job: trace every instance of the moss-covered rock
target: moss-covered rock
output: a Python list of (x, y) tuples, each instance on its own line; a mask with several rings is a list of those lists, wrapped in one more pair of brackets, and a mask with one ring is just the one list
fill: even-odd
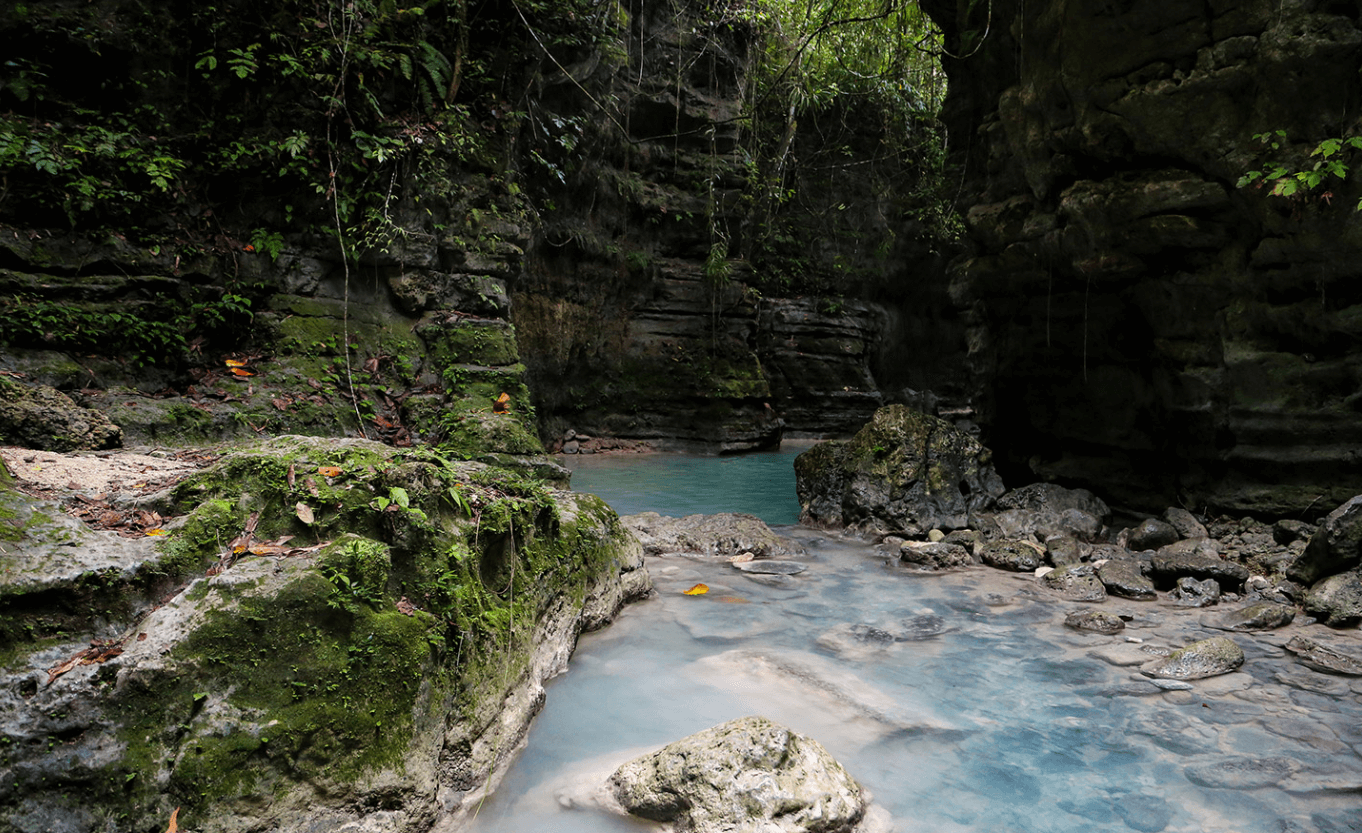
[[(453, 462), (428, 450), (400, 450), (367, 441), (286, 437), (233, 451), (176, 487), (168, 500), (185, 514), (161, 544), (135, 538), (137, 557), (179, 580), (167, 601), (139, 620), (149, 604), (114, 604), (54, 631), (13, 633), (0, 688), (29, 691), (0, 722), (2, 766), (16, 775), (0, 785), (0, 828), (17, 823), (18, 813), (67, 829), (161, 830), (176, 806), (182, 827), (207, 830), (302, 830), (363, 820), (367, 830), (428, 830), (439, 811), (455, 814), (508, 759), (541, 698), (543, 680), (562, 668), (580, 631), (607, 623), (624, 601), (648, 591), (640, 547), (603, 502), (476, 462)], [(58, 589), (56, 568), (44, 566), (47, 585), (36, 586), (22, 573), (6, 574), (0, 604), (26, 605), (68, 596), (81, 575), (98, 575), (107, 598), (132, 599), (130, 571), (91, 564)], [(44, 673), (96, 639), (104, 639), (100, 661), (76, 665), (46, 683)], [(89, 531), (74, 531), (93, 553), (105, 552)], [(42, 740), (56, 731), (66, 740), (56, 747)], [(79, 791), (79, 807), (63, 798)]]
[(21, 385), (0, 377), (0, 442), (26, 447), (63, 452), (81, 449), (93, 450), (116, 447), (122, 444), (122, 430), (103, 413), (79, 406), (63, 393), (45, 385)]
[(971, 514), (990, 507), (1005, 489), (991, 464), (991, 452), (972, 437), (943, 420), (897, 404), (883, 408), (850, 441), (822, 443), (796, 458), (795, 465), (802, 521), (825, 526), (848, 526), (870, 531), (924, 531), (932, 528), (956, 529), (968, 526)]

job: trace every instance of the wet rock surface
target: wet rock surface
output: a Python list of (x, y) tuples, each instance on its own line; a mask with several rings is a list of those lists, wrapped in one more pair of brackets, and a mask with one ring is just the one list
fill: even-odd
[(1146, 676), (1179, 680), (1196, 680), (1231, 673), (1244, 664), (1245, 658), (1244, 651), (1232, 640), (1226, 637), (1213, 637), (1181, 648), (1141, 669)]
[(610, 778), (609, 787), (626, 812), (650, 820), (676, 823), (676, 829), (706, 833), (738, 829), (770, 830), (785, 833), (852, 833), (866, 812), (862, 788), (818, 742), (758, 716), (734, 720), (696, 734), (621, 766)]
[(777, 558), (806, 554), (799, 545), (774, 533), (764, 522), (752, 515), (733, 513), (710, 515), (692, 515), (681, 518), (666, 517), (654, 512), (623, 516), (622, 521), (639, 540), (648, 554), (691, 554), (712, 556), (733, 557), (749, 554), (754, 558)]

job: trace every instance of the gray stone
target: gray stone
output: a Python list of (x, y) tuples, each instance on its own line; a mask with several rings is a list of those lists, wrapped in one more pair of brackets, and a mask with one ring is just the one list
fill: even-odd
[(1129, 548), (1136, 551), (1155, 550), (1178, 541), (1181, 537), (1176, 529), (1169, 523), (1152, 518), (1148, 518), (1129, 531), (1128, 540)]
[(978, 554), (983, 563), (996, 568), (1018, 572), (1032, 572), (1044, 564), (1044, 550), (1037, 545), (1028, 542), (1003, 540), (985, 544)]
[(1111, 558), (1097, 570), (1097, 574), (1108, 592), (1112, 595), (1141, 600), (1153, 600), (1157, 595), (1153, 582), (1141, 573), (1140, 562), (1132, 557)]
[(936, 637), (955, 629), (942, 617), (930, 614), (923, 614), (901, 620), (898, 626), (890, 629), (896, 641), (920, 641)]
[(1291, 623), (1295, 614), (1295, 607), (1268, 601), (1261, 601), (1235, 610), (1204, 616), (1201, 620), (1203, 626), (1226, 631), (1248, 632), (1270, 630), (1282, 627)]
[(1207, 529), (1192, 513), (1179, 507), (1168, 507), (1163, 514), (1163, 519), (1174, 528), (1180, 537), (1184, 539), (1204, 538), (1209, 536)]
[(1199, 641), (1173, 652), (1168, 656), (1142, 668), (1140, 672), (1147, 676), (1166, 679), (1195, 680), (1230, 673), (1243, 665), (1245, 658), (1243, 651), (1232, 639), (1221, 636)]
[(1302, 521), (1290, 519), (1281, 519), (1274, 523), (1272, 532), (1274, 541), (1284, 546), (1291, 544), (1297, 541), (1308, 541), (1312, 537), (1316, 530), (1314, 525)]
[(1084, 545), (1074, 538), (1064, 535), (1057, 535), (1046, 539), (1047, 556), (1051, 564), (1057, 568), (1082, 563), (1084, 556)]
[(1305, 584), (1311, 584), (1324, 577), (1336, 574), (1357, 566), (1362, 559), (1362, 494), (1350, 499), (1330, 513), (1311, 538), (1303, 554), (1288, 568), (1287, 577), (1293, 581)]
[(1040, 577), (1040, 583), (1048, 588), (1058, 591), (1064, 598), (1074, 601), (1099, 602), (1107, 598), (1106, 590), (1091, 564), (1079, 564), (1056, 569)]
[(1177, 605), (1181, 607), (1208, 607), (1218, 604), (1221, 596), (1220, 587), (1214, 579), (1207, 579), (1200, 581), (1189, 577), (1179, 578), (1176, 587), (1170, 594), (1170, 599)]
[(1316, 617), (1331, 627), (1344, 627), (1362, 619), (1362, 568), (1330, 576), (1318, 582), (1304, 598), (1302, 605), (1306, 612)]
[(850, 833), (866, 813), (862, 788), (818, 742), (761, 717), (745, 717), (708, 729), (622, 765), (611, 777), (607, 786), (626, 812), (649, 820), (675, 823), (680, 830), (704, 833), (737, 830), (768, 830), (781, 833)]
[(1069, 509), (1075, 509), (1104, 521), (1110, 514), (1110, 509), (1102, 500), (1086, 489), (1068, 489), (1052, 483), (1035, 483), (1008, 492), (998, 500), (999, 509), (1020, 509), (1032, 511), (1049, 511), (1057, 514)]
[(1178, 578), (1188, 577), (1200, 580), (1213, 578), (1224, 588), (1238, 589), (1250, 575), (1249, 570), (1242, 565), (1224, 560), (1208, 551), (1208, 546), (1204, 543), (1208, 538), (1201, 541), (1181, 541), (1159, 550), (1152, 559), (1152, 570), (1154, 579), (1161, 582), (1175, 583)]
[(1295, 636), (1284, 646), (1287, 650), (1297, 655), (1299, 661), (1311, 668), (1325, 672), (1351, 676), (1362, 676), (1362, 658), (1351, 653), (1342, 651), (1335, 646), (1325, 645), (1303, 636)]
[(1068, 614), (1065, 618), (1064, 623), (1067, 627), (1104, 634), (1115, 634), (1125, 629), (1125, 622), (1117, 615), (1095, 610), (1082, 610)]
[(679, 553), (729, 557), (749, 552), (758, 558), (769, 558), (806, 555), (803, 547), (791, 540), (777, 535), (762, 521), (754, 516), (740, 513), (723, 513), (712, 515), (692, 515), (681, 518), (666, 517), (654, 512), (621, 517), (621, 521), (643, 544), (645, 553), (653, 555)]
[(797, 562), (774, 560), (756, 560), (745, 562), (735, 562), (730, 565), (741, 571), (748, 573), (766, 575), (795, 575), (803, 572), (807, 569), (806, 565)]
[(1189, 691), (1195, 689), (1191, 684), (1180, 680), (1162, 679), (1153, 679), (1152, 684), (1165, 691)]
[(899, 549), (899, 558), (902, 565), (926, 572), (939, 572), (961, 568), (973, 564), (973, 558), (964, 546), (942, 542), (904, 542)]

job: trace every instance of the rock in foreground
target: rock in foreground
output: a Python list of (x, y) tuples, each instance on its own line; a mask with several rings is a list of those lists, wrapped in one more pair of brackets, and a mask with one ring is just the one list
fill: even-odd
[(805, 551), (799, 544), (777, 535), (760, 519), (750, 514), (738, 513), (699, 514), (678, 518), (663, 516), (653, 511), (621, 517), (622, 524), (637, 536), (647, 555), (684, 554), (731, 557), (749, 553), (756, 558), (774, 558), (805, 555)]
[(710, 833), (735, 830), (780, 833), (848, 833), (857, 830), (867, 808), (861, 787), (819, 743), (762, 717), (745, 717), (708, 729), (622, 765), (610, 778), (609, 789), (627, 812), (646, 819), (674, 823), (676, 830)]

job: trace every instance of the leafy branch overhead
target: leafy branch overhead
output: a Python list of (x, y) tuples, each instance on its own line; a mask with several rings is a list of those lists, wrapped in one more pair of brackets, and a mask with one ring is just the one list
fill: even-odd
[[(479, 150), (481, 140), (467, 107), (453, 103), (465, 76), (479, 76), (485, 68), (467, 61), (468, 26), (464, 0), (362, 0), (346, 2), (236, 0), (227, 5), (198, 5), (180, 17), (168, 10), (142, 16), (93, 4), (87, 15), (111, 14), (85, 29), (89, 65), (108, 83), (93, 86), (52, 66), (46, 40), (71, 28), (70, 11), (26, 5), (0, 36), (7, 58), (0, 70), (0, 170), (6, 173), (0, 193), (0, 219), (31, 227), (65, 225), (78, 229), (117, 228), (149, 239), (170, 229), (186, 234), (223, 222), (211, 207), (239, 205), (238, 234), (253, 226), (271, 243), (269, 229), (291, 225), (296, 217), (324, 229), (331, 218), (326, 202), (334, 198), (346, 232), (362, 239), (383, 219), (394, 164), (444, 154), (460, 160)], [(128, 55), (150, 39), (167, 44), (141, 60)]]

